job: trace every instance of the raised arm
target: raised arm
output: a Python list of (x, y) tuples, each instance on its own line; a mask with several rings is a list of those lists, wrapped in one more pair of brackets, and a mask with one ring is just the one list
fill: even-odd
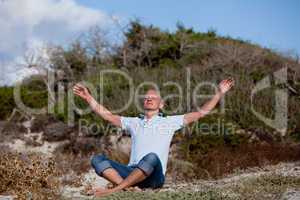
[(230, 89), (234, 84), (234, 80), (231, 78), (229, 78), (221, 81), (218, 87), (218, 91), (216, 93), (212, 98), (212, 99), (205, 103), (198, 111), (187, 113), (184, 116), (184, 124), (186, 125), (196, 121), (208, 114), (210, 111), (214, 109), (214, 108), (222, 97), (224, 96), (226, 92), (230, 90)]
[(120, 116), (118, 115), (113, 114), (107, 109), (102, 105), (97, 102), (92, 96), (87, 88), (82, 85), (78, 83), (73, 88), (73, 90), (74, 94), (80, 97), (88, 103), (94, 112), (100, 116), (105, 120), (116, 126), (121, 127), (121, 123)]

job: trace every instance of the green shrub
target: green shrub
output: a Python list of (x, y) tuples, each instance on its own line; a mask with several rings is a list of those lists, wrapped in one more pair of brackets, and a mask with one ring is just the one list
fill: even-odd
[(10, 115), (10, 114), (13, 110), (15, 108), (15, 104), (13, 96), (13, 88), (11, 87), (0, 87), (0, 119), (3, 120), (7, 119)]

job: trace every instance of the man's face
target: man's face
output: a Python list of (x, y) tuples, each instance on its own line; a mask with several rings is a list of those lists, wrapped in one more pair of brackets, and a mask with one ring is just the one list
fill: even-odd
[(157, 91), (153, 90), (149, 89), (144, 97), (144, 109), (147, 110), (157, 110), (161, 108), (162, 108), (163, 104), (162, 103), (161, 98)]

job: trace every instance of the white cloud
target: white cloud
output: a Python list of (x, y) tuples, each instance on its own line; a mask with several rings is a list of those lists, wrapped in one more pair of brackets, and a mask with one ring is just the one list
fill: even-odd
[(37, 46), (41, 45), (45, 42), (62, 43), (75, 36), (77, 34), (86, 30), (95, 25), (108, 26), (111, 21), (110, 16), (99, 10), (83, 6), (72, 0), (2, 0), (0, 3), (0, 25), (1, 29), (0, 34), (0, 64), (1, 68), (0, 85), (10, 83), (17, 77), (14, 73), (17, 69), (15, 62), (21, 59), (22, 56), (28, 47)]

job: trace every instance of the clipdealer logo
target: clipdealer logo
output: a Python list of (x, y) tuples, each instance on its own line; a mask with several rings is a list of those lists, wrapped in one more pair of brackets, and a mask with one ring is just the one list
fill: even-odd
[[(264, 122), (268, 126), (273, 128), (279, 132), (283, 136), (285, 135), (287, 131), (288, 111), (288, 90), (286, 87), (278, 89), (275, 90), (275, 115), (274, 119), (266, 117), (254, 109), (254, 95), (263, 90), (271, 87), (272, 86), (271, 81), (271, 75), (268, 75), (257, 83), (251, 92), (251, 110), (257, 118)], [(274, 72), (273, 76), (275, 80), (275, 85), (287, 84), (287, 69), (286, 67), (281, 69)]]

